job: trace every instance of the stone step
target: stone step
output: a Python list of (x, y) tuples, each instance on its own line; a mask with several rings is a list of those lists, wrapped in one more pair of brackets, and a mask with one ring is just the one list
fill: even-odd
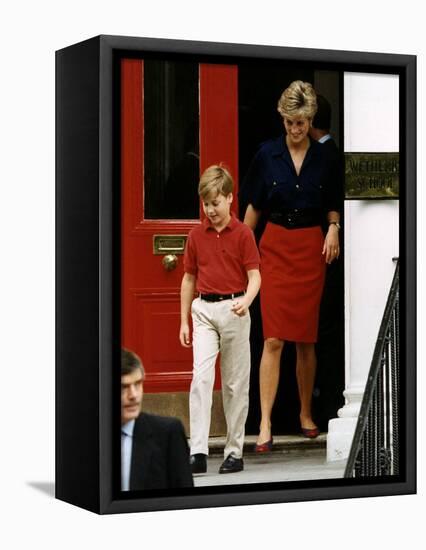
[[(321, 433), (317, 438), (313, 439), (306, 438), (301, 435), (277, 435), (273, 437), (273, 447), (271, 452), (274, 454), (283, 454), (303, 451), (314, 452), (320, 451), (324, 452), (326, 448), (327, 433)], [(222, 455), (224, 449), (226, 437), (209, 437), (209, 455)], [(254, 449), (257, 437), (249, 435), (245, 437), (244, 448), (244, 456), (255, 454)]]

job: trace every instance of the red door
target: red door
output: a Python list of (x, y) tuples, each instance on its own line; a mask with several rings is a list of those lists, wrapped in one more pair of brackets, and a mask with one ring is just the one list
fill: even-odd
[[(178, 338), (180, 319), (180, 285), (183, 274), (183, 247), (185, 238), (192, 227), (200, 223), (200, 210), (198, 198), (188, 217), (180, 207), (196, 195), (196, 182), (177, 177), (178, 169), (171, 169), (169, 178), (162, 177), (168, 156), (173, 156), (173, 147), (181, 144), (186, 137), (178, 133), (187, 113), (179, 111), (181, 102), (188, 101), (189, 92), (176, 76), (176, 68), (171, 62), (165, 70), (143, 60), (124, 59), (121, 68), (121, 179), (122, 345), (133, 350), (142, 358), (146, 372), (144, 390), (148, 393), (171, 392), (187, 392), (190, 386), (192, 366), (192, 352), (181, 347)], [(199, 173), (212, 164), (222, 163), (228, 167), (238, 186), (238, 104), (237, 67), (229, 65), (197, 64), (189, 70), (196, 71), (196, 89), (192, 105), (197, 125), (195, 152), (186, 154), (186, 159), (195, 159)], [(163, 100), (163, 87), (172, 103)], [(216, 375), (216, 388), (220, 387), (220, 377)], [(164, 131), (161, 139), (160, 124)], [(165, 265), (165, 256), (170, 263)], [(238, 203), (234, 200), (234, 210)]]

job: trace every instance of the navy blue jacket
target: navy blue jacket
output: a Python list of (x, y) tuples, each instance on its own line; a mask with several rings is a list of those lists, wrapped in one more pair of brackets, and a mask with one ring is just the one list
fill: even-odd
[(281, 137), (264, 142), (253, 159), (250, 165), (242, 186), (241, 194), (242, 204), (251, 204), (255, 209), (264, 212), (279, 212), (286, 209), (295, 209), (310, 208), (321, 209), (325, 212), (332, 211), (341, 211), (341, 182), (336, 164), (329, 161), (328, 155), (324, 154), (323, 146), (312, 139), (299, 174), (297, 175), (283, 135)]

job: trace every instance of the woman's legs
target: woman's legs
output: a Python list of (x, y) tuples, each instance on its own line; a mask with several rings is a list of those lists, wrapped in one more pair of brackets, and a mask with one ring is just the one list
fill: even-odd
[(314, 429), (317, 427), (313, 421), (311, 407), (312, 401), (312, 395), (314, 386), (316, 367), (316, 360), (315, 347), (313, 343), (296, 343), (297, 358), (296, 369), (296, 373), (301, 407), (300, 414), (300, 419), (301, 427), (307, 429)]
[(257, 442), (258, 445), (265, 443), (271, 439), (271, 414), (277, 391), (279, 381), (280, 367), (280, 359), (284, 344), (284, 341), (274, 338), (269, 338), (264, 341), (264, 344), (260, 367), (259, 377), (260, 389), (261, 415), (260, 430)]

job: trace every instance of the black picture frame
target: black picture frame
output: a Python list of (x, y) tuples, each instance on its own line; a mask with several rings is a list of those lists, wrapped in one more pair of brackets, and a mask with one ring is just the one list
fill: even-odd
[[(309, 49), (111, 36), (102, 35), (60, 50), (56, 54), (56, 404), (56, 498), (101, 514), (330, 499), (416, 493), (416, 488), (416, 194), (416, 56)], [(400, 172), (403, 183), (400, 190), (400, 227), (401, 315), (402, 319), (401, 346), (403, 373), (402, 457), (403, 473), (394, 479), (347, 479), (203, 488), (158, 493), (134, 494), (127, 498), (115, 488), (114, 479), (118, 457), (112, 429), (117, 425), (117, 400), (114, 392), (118, 379), (113, 367), (119, 362), (119, 345), (117, 338), (120, 328), (120, 301), (117, 285), (120, 269), (117, 253), (119, 246), (114, 188), (117, 180), (117, 166), (114, 162), (116, 130), (114, 117), (117, 85), (115, 69), (116, 57), (138, 55), (142, 52), (153, 52), (177, 55), (188, 54), (229, 58), (245, 58), (314, 62), (319, 67), (333, 67), (347, 71), (399, 74), (400, 78)]]

